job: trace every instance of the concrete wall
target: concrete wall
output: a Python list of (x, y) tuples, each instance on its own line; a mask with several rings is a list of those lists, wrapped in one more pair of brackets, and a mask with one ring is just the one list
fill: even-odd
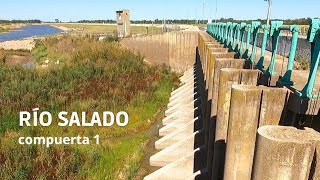
[(166, 64), (170, 66), (173, 70), (179, 72), (183, 72), (192, 67), (195, 62), (196, 52), (196, 48), (198, 44), (198, 32), (169, 32), (169, 33), (147, 36), (136, 37), (126, 38), (121, 40), (121, 44), (135, 52), (139, 53), (144, 56), (146, 61), (151, 64), (155, 65)]
[[(173, 91), (169, 100), (168, 108), (165, 112), (165, 117), (162, 121), (164, 126), (158, 131), (161, 138), (155, 142), (155, 147), (161, 151), (150, 157), (150, 165), (162, 167), (144, 178), (145, 180), (164, 179), (181, 179), (246, 180), (267, 179), (318, 180), (320, 176), (320, 133), (312, 129), (301, 130), (293, 127), (281, 126), (288, 111), (288, 90), (284, 88), (267, 87), (258, 85), (258, 81), (261, 71), (252, 69), (242, 69), (245, 63), (245, 59), (238, 59), (235, 53), (231, 52), (220, 43), (204, 32), (199, 32), (198, 45), (195, 64), (181, 76), (181, 87)], [(167, 34), (154, 37), (147, 37), (131, 42), (138, 51), (148, 53), (156, 53), (153, 64), (166, 63), (175, 68), (187, 67), (182, 50), (182, 45), (187, 38), (180, 34)], [(154, 46), (169, 48), (162, 54), (161, 48), (157, 51)], [(161, 40), (168, 37), (169, 41)], [(175, 63), (182, 63), (181, 67)]]

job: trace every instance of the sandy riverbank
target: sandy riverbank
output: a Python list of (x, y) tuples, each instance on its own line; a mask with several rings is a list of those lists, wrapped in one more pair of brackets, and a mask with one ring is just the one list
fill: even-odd
[(0, 49), (9, 50), (27, 50), (31, 51), (35, 46), (35, 39), (37, 38), (25, 38), (27, 39), (16, 40), (1, 42), (0, 43)]
[(4, 32), (0, 32), (0, 34), (3, 33), (7, 33), (15, 29), (17, 29), (27, 25), (28, 24), (20, 23), (16, 23), (18, 24), (12, 23), (14, 24), (0, 24), (0, 30), (1, 28), (5, 31)]

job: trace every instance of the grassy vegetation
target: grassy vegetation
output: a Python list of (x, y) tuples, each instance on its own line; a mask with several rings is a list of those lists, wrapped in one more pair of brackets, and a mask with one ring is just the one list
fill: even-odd
[(8, 30), (2, 27), (0, 27), (0, 33), (7, 32)]
[(307, 59), (303, 58), (299, 58), (299, 59), (295, 61), (295, 64), (294, 69), (299, 70), (305, 70), (309, 69), (310, 63)]
[(17, 23), (18, 24), (12, 23), (0, 23), (0, 33), (8, 32), (13, 29), (22, 27), (23, 26), (27, 24)]
[[(79, 33), (81, 32), (90, 33), (116, 33), (117, 29), (117, 27), (116, 25), (106, 24), (88, 24), (74, 23), (70, 24), (66, 23), (59, 23), (57, 24), (52, 24), (55, 26), (60, 27), (64, 27)], [(131, 28), (131, 32), (133, 35), (138, 34), (158, 34), (162, 32), (162, 29), (157, 27), (153, 27), (135, 26), (132, 25)]]
[[(51, 37), (38, 41), (36, 47), (32, 53), (39, 67), (32, 69), (26, 69), (19, 67), (8, 67), (0, 63), (0, 176), (4, 179), (129, 179), (133, 177), (139, 165), (140, 160), (143, 154), (144, 142), (149, 138), (141, 132), (149, 128), (153, 121), (154, 114), (165, 104), (172, 88), (176, 86), (177, 78), (167, 66), (155, 67), (149, 66), (144, 63), (142, 57), (120, 47), (119, 42), (99, 41), (89, 36), (63, 36), (61, 37)], [(29, 110), (39, 106), (41, 111), (50, 111), (56, 118), (58, 112), (63, 111), (88, 112), (90, 117), (90, 113), (95, 112), (110, 111), (114, 112), (125, 111), (129, 114), (129, 124), (125, 127), (60, 127), (56, 125), (58, 119), (54, 119), (54, 124), (49, 127), (19, 127), (18, 111)], [(92, 141), (90, 145), (56, 145), (49, 148), (39, 145), (19, 145), (17, 139), (22, 136), (87, 136), (91, 138), (98, 134), (100, 135), (100, 145), (95, 145)], [(40, 65), (49, 60), (48, 67), (44, 68)], [(59, 64), (55, 63), (59, 60)]]

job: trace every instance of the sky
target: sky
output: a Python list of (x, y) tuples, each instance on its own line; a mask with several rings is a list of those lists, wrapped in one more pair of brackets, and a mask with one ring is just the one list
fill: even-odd
[[(72, 21), (76, 21), (86, 19), (90, 20), (99, 19), (115, 19), (115, 10), (128, 9), (130, 10), (132, 20), (176, 19), (203, 19), (228, 18), (232, 18), (241, 20), (248, 19), (266, 19), (268, 4), (265, 0), (157, 0), (159, 1), (151, 0), (0, 0), (0, 19), (12, 20), (13, 19), (39, 19), (45, 21), (54, 21), (55, 18), (65, 22)], [(273, 0), (271, 19), (287, 19), (312, 17), (310, 18), (320, 17), (320, 0)]]

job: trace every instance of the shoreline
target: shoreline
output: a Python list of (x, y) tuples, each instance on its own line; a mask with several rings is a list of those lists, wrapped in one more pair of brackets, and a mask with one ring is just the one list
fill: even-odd
[(7, 50), (26, 50), (31, 51), (35, 46), (35, 39), (41, 39), (41, 37), (29, 37), (27, 38), (15, 40), (6, 41), (0, 42), (0, 49)]
[(18, 29), (28, 25), (28, 24), (19, 23), (17, 24), (0, 24), (0, 28), (5, 30), (1, 32), (0, 33), (1, 34), (9, 33), (15, 30), (16, 29)]

